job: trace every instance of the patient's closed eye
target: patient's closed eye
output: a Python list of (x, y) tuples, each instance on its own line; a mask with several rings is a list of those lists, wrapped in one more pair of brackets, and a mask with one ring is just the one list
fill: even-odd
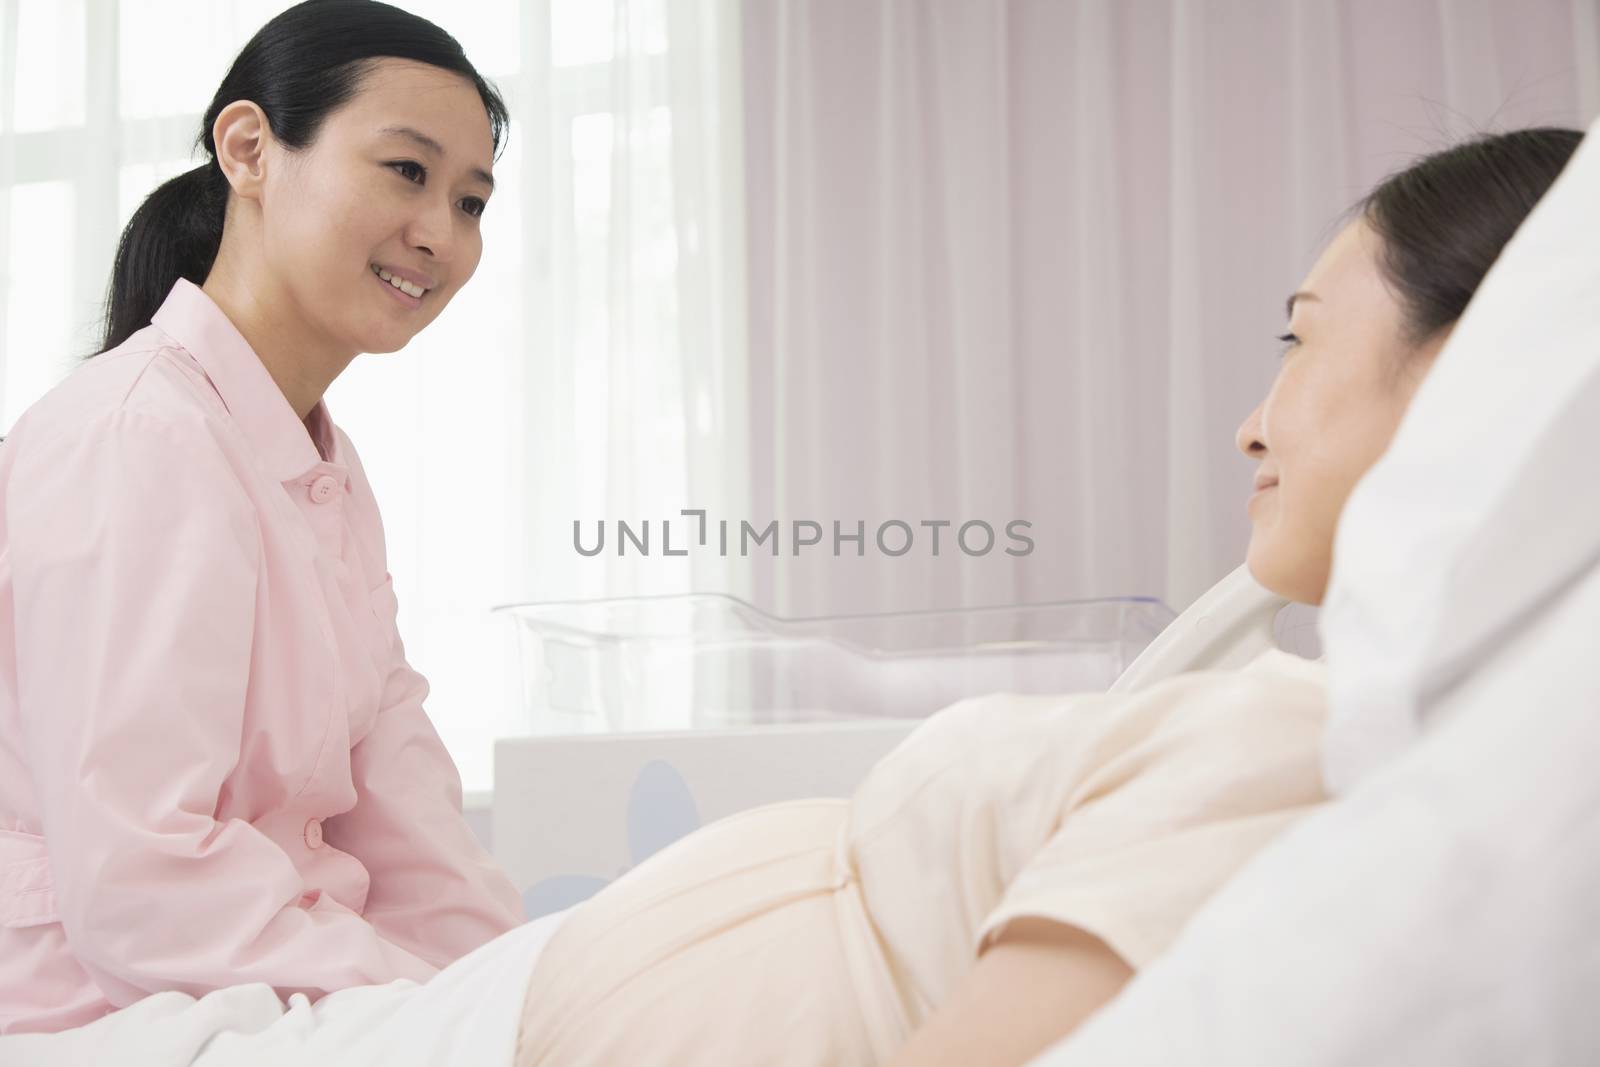
[(1287, 354), (1288, 351), (1300, 343), (1300, 340), (1294, 333), (1290, 332), (1283, 335), (1278, 335), (1277, 340), (1285, 343), (1285, 347), (1283, 351), (1280, 355)]

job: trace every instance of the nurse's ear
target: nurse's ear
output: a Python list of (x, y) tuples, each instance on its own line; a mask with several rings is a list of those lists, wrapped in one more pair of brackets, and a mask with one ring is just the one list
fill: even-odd
[(264, 111), (252, 101), (238, 100), (227, 105), (219, 112), (212, 129), (218, 165), (230, 184), (234, 193), (245, 199), (260, 200), (265, 190), (267, 150), (273, 138)]

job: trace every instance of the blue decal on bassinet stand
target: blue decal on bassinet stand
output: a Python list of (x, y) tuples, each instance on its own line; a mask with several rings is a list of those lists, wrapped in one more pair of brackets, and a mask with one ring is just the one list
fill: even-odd
[[(641, 767), (630, 790), (625, 828), (631, 865), (617, 872), (617, 877), (700, 826), (701, 818), (691, 790), (679, 771), (664, 760), (652, 760)], [(531, 920), (569, 907), (591, 897), (612, 880), (603, 876), (587, 874), (561, 874), (542, 879), (524, 892), (523, 899), (526, 916)]]

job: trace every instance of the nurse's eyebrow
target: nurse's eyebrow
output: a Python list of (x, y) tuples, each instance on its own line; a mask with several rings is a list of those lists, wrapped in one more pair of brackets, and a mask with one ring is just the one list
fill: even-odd
[(1297, 301), (1302, 301), (1307, 300), (1320, 302), (1320, 298), (1308, 291), (1299, 291), (1289, 296), (1286, 303), (1286, 318), (1292, 318), (1294, 307)]
[[(380, 135), (405, 137), (436, 157), (444, 158), (447, 154), (443, 146), (435, 139), (410, 126), (390, 126), (379, 130)], [(492, 192), (494, 186), (494, 178), (488, 171), (475, 167), (470, 170), (470, 175), (487, 185)]]

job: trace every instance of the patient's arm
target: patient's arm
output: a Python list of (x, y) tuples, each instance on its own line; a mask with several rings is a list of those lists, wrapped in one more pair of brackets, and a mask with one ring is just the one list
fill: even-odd
[(1018, 1067), (1070, 1032), (1118, 993), (1134, 972), (1097, 937), (1076, 928), (1041, 919), (1020, 919), (1009, 923), (950, 997), (914, 1034), (887, 1067)]

